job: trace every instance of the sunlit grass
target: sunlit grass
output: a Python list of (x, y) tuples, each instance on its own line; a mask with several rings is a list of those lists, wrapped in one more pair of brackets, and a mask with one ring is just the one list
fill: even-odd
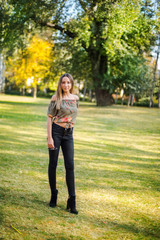
[[(0, 150), (1, 164), (1, 215), (0, 220), (2, 224), (0, 239), (50, 240), (57, 239), (103, 239), (114, 240), (118, 239), (137, 240), (160, 239), (160, 140), (160, 110), (136, 107), (117, 106), (107, 107), (97, 107), (91, 103), (81, 103), (76, 125), (74, 130), (75, 152), (75, 169), (78, 216), (72, 215), (66, 211), (67, 190), (65, 182), (65, 173), (62, 152), (60, 156), (57, 171), (57, 183), (59, 192), (58, 199), (58, 207), (54, 209), (48, 207), (50, 195), (47, 172), (48, 166), (48, 155), (46, 141), (46, 115), (49, 99), (35, 99), (27, 97), (0, 95), (0, 105), (1, 117), (0, 122), (1, 146)], [(12, 224), (20, 233), (13, 229)]]

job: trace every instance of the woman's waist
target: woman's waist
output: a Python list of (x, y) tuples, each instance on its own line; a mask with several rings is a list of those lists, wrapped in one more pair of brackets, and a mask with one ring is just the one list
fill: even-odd
[(72, 122), (59, 122), (54, 120), (53, 123), (54, 124), (55, 124), (63, 128), (73, 128), (74, 127), (74, 123)]

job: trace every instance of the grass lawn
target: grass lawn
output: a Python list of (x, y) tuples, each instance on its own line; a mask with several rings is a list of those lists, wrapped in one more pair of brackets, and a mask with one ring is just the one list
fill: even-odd
[(65, 180), (65, 173), (62, 153), (60, 152), (59, 161), (57, 169), (57, 183), (59, 192), (58, 199), (58, 206), (53, 209), (48, 206), (50, 195), (48, 180), (48, 153), (46, 141), (46, 115), (49, 99), (38, 98), (37, 100), (27, 97), (0, 95), (0, 132), (1, 136), (0, 161), (1, 188), (0, 192), (1, 208), (0, 220), (1, 224), (1, 230), (0, 239), (11, 240), (52, 240), (56, 239), (63, 240), (83, 240), (98, 239), (115, 240), (119, 239), (128, 240), (155, 240), (160, 239), (160, 109), (121, 106), (97, 107), (92, 103), (81, 103), (76, 125), (74, 131), (75, 153), (75, 168), (77, 203), (78, 215), (73, 215), (66, 211), (67, 191)]

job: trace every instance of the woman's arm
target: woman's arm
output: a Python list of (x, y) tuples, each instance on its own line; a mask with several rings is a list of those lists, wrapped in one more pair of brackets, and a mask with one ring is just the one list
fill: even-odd
[(48, 148), (54, 148), (54, 142), (52, 136), (52, 118), (48, 117), (47, 122), (47, 136), (48, 144)]
[[(48, 113), (50, 114), (50, 118), (48, 115), (47, 124), (47, 136), (48, 144), (48, 148), (54, 148), (54, 142), (52, 136), (52, 117), (54, 116), (54, 112), (52, 110), (50, 113), (51, 108)], [(51, 99), (51, 101), (56, 101), (56, 95), (53, 95)]]

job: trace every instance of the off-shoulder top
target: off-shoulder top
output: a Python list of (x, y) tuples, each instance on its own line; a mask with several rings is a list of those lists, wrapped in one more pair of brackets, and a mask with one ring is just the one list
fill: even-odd
[(76, 122), (76, 117), (78, 112), (79, 100), (71, 99), (62, 99), (61, 105), (59, 110), (56, 109), (56, 101), (51, 101), (48, 107), (48, 116), (52, 118), (52, 122), (67, 123), (68, 123), (67, 126), (69, 127)]

